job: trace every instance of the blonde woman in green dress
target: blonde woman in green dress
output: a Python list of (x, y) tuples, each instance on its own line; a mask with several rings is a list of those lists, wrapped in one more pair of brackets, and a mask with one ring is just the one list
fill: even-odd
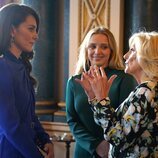
[(94, 122), (93, 113), (90, 108), (87, 95), (81, 85), (76, 82), (77, 79), (81, 79), (82, 73), (88, 71), (92, 65), (102, 66), (109, 79), (113, 74), (117, 74), (117, 78), (111, 87), (109, 94), (112, 104), (116, 108), (129, 94), (136, 86), (136, 82), (133, 77), (129, 75), (124, 73), (124, 68), (123, 61), (121, 55), (117, 50), (116, 46), (116, 42), (112, 33), (107, 29), (103, 27), (96, 27), (89, 31), (82, 43), (80, 49), (79, 53), (79, 57), (76, 69), (76, 72), (74, 76), (70, 77), (67, 84), (66, 99), (66, 103), (67, 121), (70, 127), (71, 131), (75, 138), (76, 142), (74, 154), (74, 158), (83, 158), (106, 157), (109, 149), (108, 144), (104, 139), (103, 134), (103, 129)]

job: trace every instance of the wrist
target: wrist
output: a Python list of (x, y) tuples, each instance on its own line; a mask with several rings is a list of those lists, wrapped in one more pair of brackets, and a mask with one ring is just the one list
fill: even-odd
[(89, 99), (88, 97), (88, 100), (89, 104), (93, 105), (97, 105), (98, 101), (95, 96), (93, 99)]
[(101, 106), (106, 106), (110, 104), (110, 99), (111, 98), (107, 97), (102, 99), (99, 101), (99, 104), (103, 105)]
[(96, 98), (98, 101), (99, 102), (104, 99), (109, 97), (106, 95), (101, 95), (97, 96), (96, 94)]
[(95, 97), (94, 93), (90, 92), (86, 92), (85, 90), (85, 92), (89, 100), (91, 100), (95, 98)]

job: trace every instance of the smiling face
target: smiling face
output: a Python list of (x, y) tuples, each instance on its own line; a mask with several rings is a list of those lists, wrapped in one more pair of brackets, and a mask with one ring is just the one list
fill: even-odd
[(23, 51), (28, 52), (32, 52), (33, 48), (33, 46), (38, 37), (37, 31), (36, 30), (37, 26), (36, 21), (34, 17), (30, 15), (30, 16), (27, 17), (26, 20), (17, 27), (13, 27), (11, 35), (13, 38), (14, 39), (12, 43), (11, 44), (10, 51), (14, 53), (16, 56), (20, 56), (21, 52)]
[(106, 35), (102, 34), (93, 34), (88, 44), (88, 58), (91, 64), (92, 65), (96, 65), (100, 67), (100, 66), (105, 67), (109, 66), (108, 65), (111, 52), (109, 45), (108, 39)]
[(142, 69), (139, 64), (138, 61), (137, 57), (137, 53), (134, 45), (132, 45), (129, 51), (124, 55), (125, 63), (125, 73), (126, 73), (133, 75), (137, 80), (141, 80), (140, 79), (142, 73)]

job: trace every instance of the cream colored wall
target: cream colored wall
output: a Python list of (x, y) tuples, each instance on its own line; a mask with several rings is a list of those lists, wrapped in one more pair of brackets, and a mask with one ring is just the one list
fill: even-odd
[(123, 15), (124, 9), (124, 0), (111, 0), (111, 4), (110, 9), (111, 7), (110, 11), (111, 9), (110, 16), (110, 28), (109, 28), (114, 35), (117, 43), (118, 49), (119, 52), (123, 54), (123, 35), (124, 23), (123, 19), (124, 19)]
[(79, 0), (70, 0), (70, 28), (69, 33), (70, 31), (69, 40), (70, 38), (69, 43), (69, 76), (72, 76), (74, 73), (75, 66), (77, 59), (78, 43), (79, 43), (78, 34), (79, 26), (78, 22), (79, 12)]

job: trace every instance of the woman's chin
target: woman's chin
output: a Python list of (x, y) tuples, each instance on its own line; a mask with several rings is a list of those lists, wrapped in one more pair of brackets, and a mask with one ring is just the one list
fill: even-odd
[(98, 62), (96, 62), (92, 65), (95, 65), (99, 67), (105, 67), (103, 68), (107, 67), (105, 64)]
[(129, 74), (130, 72), (128, 68), (125, 68), (124, 72)]

